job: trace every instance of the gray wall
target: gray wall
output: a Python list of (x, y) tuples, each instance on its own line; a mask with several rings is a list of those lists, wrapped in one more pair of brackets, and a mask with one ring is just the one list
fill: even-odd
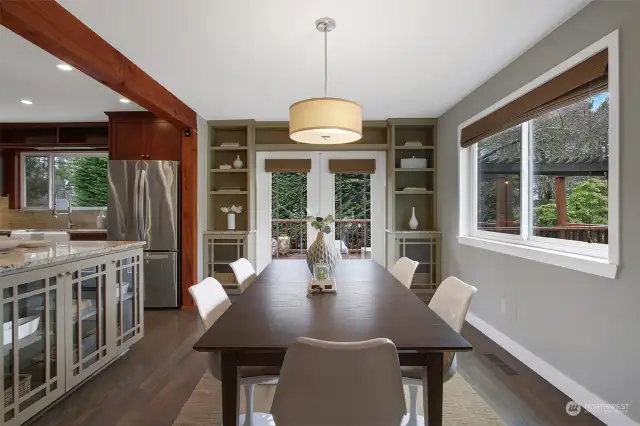
[[(586, 7), (442, 116), (438, 121), (439, 161), (438, 189), (440, 196), (439, 210), (440, 226), (443, 232), (443, 276), (455, 275), (476, 286), (478, 290), (471, 307), (471, 312), (609, 403), (630, 403), (629, 417), (640, 422), (640, 248), (640, 1), (596, 1)], [(618, 279), (613, 280), (458, 244), (458, 161), (457, 126), (615, 29), (620, 29), (621, 91), (621, 129), (620, 136), (621, 168), (621, 267)], [(501, 314), (500, 299), (507, 301), (507, 312)]]

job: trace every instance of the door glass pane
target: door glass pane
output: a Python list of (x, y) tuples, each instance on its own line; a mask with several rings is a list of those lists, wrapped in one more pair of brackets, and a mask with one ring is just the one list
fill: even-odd
[(121, 334), (121, 305), (123, 286), (122, 288), (121, 274), (121, 270), (116, 270), (116, 331), (118, 338)]
[[(13, 303), (5, 303), (3, 306), (3, 353), (4, 361), (3, 359), (4, 370), (3, 393), (9, 389), (13, 390), (14, 371), (13, 366), (13, 340), (12, 335)], [(13, 393), (9, 397), (5, 396), (4, 401), (4, 407), (10, 406), (13, 402)]]
[[(18, 300), (18, 339), (16, 345), (18, 353), (19, 387), (20, 399), (31, 389), (35, 389), (46, 382), (46, 347), (45, 334), (47, 330), (46, 325), (45, 297), (46, 293), (26, 297)], [(29, 400), (28, 406), (40, 399), (45, 395), (38, 394)], [(19, 408), (23, 410), (23, 403)]]
[(71, 330), (72, 338), (73, 364), (77, 363), (79, 359), (79, 331), (78, 327), (79, 321), (80, 309), (78, 297), (78, 286), (74, 283), (72, 286), (72, 300), (73, 312), (72, 314), (73, 322)]
[(522, 126), (518, 125), (476, 143), (477, 155), (477, 229), (485, 231), (520, 235), (520, 185)]
[(136, 285), (134, 273), (134, 267), (130, 266), (123, 269), (122, 297), (123, 321), (123, 333), (125, 333), (133, 327), (134, 307), (134, 297), (133, 299), (134, 286)]
[(94, 277), (89, 279), (81, 281), (81, 329), (82, 331), (81, 360), (97, 350), (97, 332), (98, 324), (97, 320), (99, 312), (97, 293), (98, 278)]
[(335, 239), (334, 245), (340, 252), (343, 259), (358, 258), (371, 258), (371, 174), (358, 174), (336, 173), (335, 178)]
[(49, 322), (50, 326), (49, 330), (50, 336), (50, 353), (49, 357), (50, 367), (50, 378), (55, 378), (57, 375), (57, 334), (56, 330), (57, 324), (56, 294), (56, 290), (54, 290), (49, 292)]
[(100, 293), (101, 291), (100, 299), (99, 318), (101, 323), (100, 330), (100, 337), (101, 347), (106, 346), (106, 277), (104, 274), (100, 276)]
[(605, 92), (548, 113), (532, 120), (532, 180), (533, 235), (551, 238), (608, 244), (608, 168), (609, 146), (608, 136), (609, 94)]
[(293, 172), (272, 173), (272, 210), (271, 215), (272, 229), (271, 254), (274, 259), (280, 258), (305, 257), (307, 247), (307, 222), (305, 218), (307, 214), (307, 173)]
[(24, 164), (24, 174), (25, 178), (24, 183), (25, 198), (26, 207), (36, 207), (49, 208), (49, 156), (40, 156), (30, 155), (25, 157)]

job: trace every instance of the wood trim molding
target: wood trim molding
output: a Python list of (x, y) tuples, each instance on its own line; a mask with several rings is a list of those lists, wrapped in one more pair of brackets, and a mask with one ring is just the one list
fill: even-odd
[(311, 159), (299, 158), (301, 159), (266, 159), (264, 167), (266, 172), (296, 172), (309, 173), (311, 169)]
[(198, 174), (197, 163), (198, 159), (197, 144), (197, 130), (191, 130), (190, 136), (186, 136), (184, 131), (182, 134), (181, 151), (181, 258), (181, 281), (182, 307), (193, 307), (193, 301), (188, 291), (189, 286), (197, 283), (198, 274), (197, 253), (198, 236), (197, 217), (198, 206), (197, 193), (198, 189), (197, 178)]
[(0, 0), (0, 24), (53, 55), (139, 105), (180, 128), (197, 129), (197, 121), (195, 112), (108, 43), (54, 0), (14, 0), (8, 1)]

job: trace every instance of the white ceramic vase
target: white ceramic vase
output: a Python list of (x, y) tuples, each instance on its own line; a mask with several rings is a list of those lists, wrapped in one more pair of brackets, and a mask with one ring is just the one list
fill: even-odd
[(240, 158), (239, 154), (236, 159), (233, 163), (233, 167), (237, 169), (238, 169), (242, 168), (244, 164)]
[(235, 224), (236, 214), (234, 213), (228, 213), (227, 216), (227, 224), (228, 230), (235, 230)]
[(415, 215), (415, 207), (412, 207), (412, 215), (409, 221), (409, 226), (411, 230), (415, 230), (417, 229), (419, 224)]

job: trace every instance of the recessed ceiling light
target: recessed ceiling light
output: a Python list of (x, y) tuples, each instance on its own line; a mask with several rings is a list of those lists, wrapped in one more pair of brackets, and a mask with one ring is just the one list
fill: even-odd
[(120, 98), (120, 102), (127, 104), (131, 102), (131, 101), (125, 98)]
[(69, 71), (73, 70), (73, 66), (72, 68), (70, 65), (62, 63), (57, 65), (57, 68), (63, 71)]
[(28, 105), (32, 105), (33, 103), (33, 102), (29, 100), (24, 99), (20, 101), (22, 103)]

